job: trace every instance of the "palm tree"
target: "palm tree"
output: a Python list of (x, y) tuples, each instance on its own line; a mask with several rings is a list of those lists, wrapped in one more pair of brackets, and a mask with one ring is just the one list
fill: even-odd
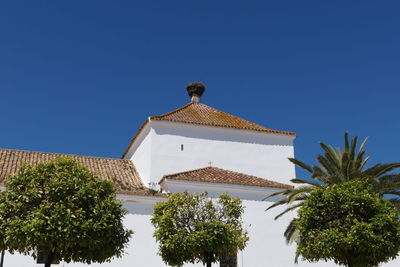
[[(381, 197), (385, 196), (400, 209), (400, 174), (391, 174), (390, 172), (400, 167), (400, 162), (387, 164), (379, 163), (369, 168), (365, 168), (370, 156), (365, 156), (365, 152), (364, 147), (368, 138), (365, 138), (357, 151), (358, 136), (355, 136), (349, 144), (348, 133), (344, 133), (344, 150), (336, 149), (321, 142), (320, 145), (324, 153), (317, 156), (318, 166), (311, 166), (293, 158), (288, 158), (291, 162), (309, 172), (311, 179), (305, 179), (297, 178), (290, 180), (294, 183), (301, 184), (301, 186), (275, 193), (266, 198), (279, 195), (285, 197), (267, 208), (267, 210), (282, 205), (291, 205), (274, 218), (277, 219), (288, 212), (296, 209), (302, 206), (304, 201), (307, 199), (312, 189), (316, 186), (337, 184), (356, 179), (367, 179), (372, 185), (374, 191), (378, 193)], [(296, 218), (294, 218), (287, 227), (284, 233), (285, 238), (288, 243), (299, 239), (296, 229)]]

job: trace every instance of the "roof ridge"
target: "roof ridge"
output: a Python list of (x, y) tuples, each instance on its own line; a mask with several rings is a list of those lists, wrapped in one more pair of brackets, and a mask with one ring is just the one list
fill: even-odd
[(212, 107), (201, 103), (198, 104), (201, 104), (207, 107), (215, 110), (222, 113), (227, 115), (233, 117), (237, 118), (246, 122), (252, 124), (265, 128), (272, 131), (278, 131), (258, 124), (247, 120), (241, 117), (228, 113)]
[(174, 110), (160, 115), (154, 115), (149, 117), (150, 119), (157, 118), (162, 118), (166, 116), (171, 115), (175, 113), (185, 109), (192, 105), (193, 104), (201, 104), (199, 103), (189, 102), (189, 103)]
[[(84, 155), (70, 154), (62, 153), (50, 152), (36, 151), (26, 150), (16, 149), (0, 148), (0, 152), (3, 151), (15, 151), (20, 152), (37, 153), (48, 154), (52, 155), (71, 156), (81, 157), (90, 158), (100, 159), (113, 160), (121, 160), (120, 158), (112, 158), (106, 157), (90, 156)], [(127, 159), (122, 159), (122, 160), (127, 161)]]
[[(217, 167), (210, 166), (176, 173), (164, 175), (159, 182), (160, 185), (166, 180), (170, 179), (171, 180), (199, 181), (209, 183), (234, 184), (256, 186), (279, 188), (291, 188), (294, 186), (283, 183), (263, 178), (253, 175), (225, 169)], [(203, 172), (208, 170), (211, 172), (210, 175), (215, 175), (213, 179), (207, 181), (207, 173)], [(218, 177), (226, 177), (222, 180), (218, 180), (217, 176)], [(202, 178), (198, 180), (194, 177), (198, 176)], [(241, 177), (239, 182), (237, 181), (238, 177)], [(236, 180), (236, 182), (233, 181)]]
[[(202, 125), (218, 127), (227, 128), (234, 128), (244, 130), (267, 132), (275, 134), (294, 135), (297, 133), (294, 132), (279, 130), (272, 129), (250, 121), (243, 118), (220, 110), (202, 103), (191, 102), (177, 109), (167, 113), (160, 115), (148, 117), (151, 119), (158, 120), (163, 120), (182, 123)], [(164, 118), (173, 115), (188, 108), (193, 105), (194, 106), (202, 106), (211, 110), (216, 111), (237, 121), (248, 124), (250, 125), (246, 126), (238, 126), (220, 125), (216, 123), (210, 122), (205, 122), (195, 121), (197, 122), (185, 121), (178, 118)]]
[(229, 170), (216, 167), (214, 167), (214, 168), (228, 172), (235, 174), (246, 175), (246, 176), (258, 179), (262, 179), (275, 183), (279, 184), (286, 185), (286, 184), (268, 179), (264, 178), (249, 174), (243, 173), (236, 171)]
[[(163, 175), (163, 179), (165, 177), (177, 175), (185, 174), (194, 172), (202, 170), (209, 168), (214, 168), (218, 169), (220, 168), (209, 166), (201, 168), (185, 171), (179, 172)], [(223, 170), (222, 168), (221, 170)]]

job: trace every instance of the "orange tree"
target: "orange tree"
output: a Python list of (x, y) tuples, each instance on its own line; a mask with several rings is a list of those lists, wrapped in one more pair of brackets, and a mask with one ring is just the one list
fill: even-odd
[(122, 219), (126, 212), (123, 208), (121, 203), (115, 199), (115, 190), (111, 182), (99, 179), (82, 165), (68, 158), (58, 158), (50, 162), (39, 164), (35, 166), (25, 165), (20, 168), (17, 174), (9, 177), (6, 182), (6, 190), (0, 193), (0, 250), (7, 250), (12, 253), (17, 252), (30, 255), (37, 256), (37, 252), (44, 253), (46, 260), (45, 266), (49, 267), (53, 262), (58, 260), (82, 262), (86, 263), (110, 261), (113, 256), (122, 256), (124, 248), (132, 234), (130, 230), (123, 229)]
[(300, 240), (297, 247), (297, 256), (301, 255), (305, 259), (313, 262), (321, 260), (332, 260), (337, 264), (349, 267), (375, 267), (396, 257), (400, 248), (400, 229), (399, 212), (391, 202), (385, 199), (381, 199), (378, 194), (374, 192), (372, 186), (364, 180), (353, 180), (344, 183), (328, 186), (326, 185), (314, 188), (299, 210), (296, 226), (299, 232)]
[(232, 198), (227, 194), (221, 195), (217, 202), (213, 202), (205, 193), (192, 195), (187, 192), (180, 194), (171, 194), (166, 201), (157, 203), (155, 206), (152, 222), (156, 229), (154, 235), (159, 244), (159, 253), (164, 261), (169, 265), (174, 266), (182, 266), (187, 262), (193, 263), (200, 262), (210, 267), (212, 263), (216, 262), (227, 255), (235, 255), (238, 250), (243, 250), (248, 239), (247, 233), (242, 226), (241, 216), (243, 212), (243, 208), (241, 204), (241, 200), (237, 198)]

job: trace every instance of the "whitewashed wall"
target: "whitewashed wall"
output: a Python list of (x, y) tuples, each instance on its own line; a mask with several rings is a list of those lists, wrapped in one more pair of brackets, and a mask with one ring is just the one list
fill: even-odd
[[(125, 158), (132, 159), (139, 172), (144, 183), (153, 182), (159, 182), (163, 175), (174, 173), (206, 167), (212, 165), (212, 166), (253, 175), (279, 182), (287, 183), (296, 176), (294, 166), (287, 159), (294, 156), (293, 142), (294, 136), (281, 135), (259, 132), (226, 128), (202, 126), (188, 124), (159, 121), (151, 121), (147, 137), (137, 139), (128, 152)], [(143, 162), (150, 157), (150, 164)], [(150, 166), (150, 172), (144, 170)], [(150, 140), (151, 145), (149, 146), (146, 140)], [(183, 151), (180, 149), (183, 144)]]
[[(244, 251), (239, 253), (239, 263), (238, 267), (304, 267), (308, 266), (329, 267), (338, 266), (331, 262), (321, 262), (316, 263), (300, 262), (297, 266), (294, 262), (295, 246), (287, 246), (283, 237), (283, 232), (291, 216), (284, 217), (276, 222), (272, 217), (280, 211), (276, 210), (269, 212), (265, 212), (265, 208), (272, 203), (249, 200), (244, 200), (243, 204), (246, 207), (244, 215), (244, 222), (250, 238), (247, 246)], [(159, 267), (166, 266), (157, 254), (157, 244), (152, 236), (153, 228), (150, 222), (152, 211), (152, 206), (155, 201), (150, 198), (146, 199), (142, 198), (139, 203), (126, 202), (124, 206), (128, 209), (129, 213), (125, 219), (125, 225), (135, 233), (126, 252), (128, 253), (122, 258), (114, 260), (110, 263), (88, 265), (77, 263), (54, 265), (55, 266), (82, 267), (86, 266), (99, 267)], [(32, 258), (26, 256), (6, 254), (4, 267), (14, 267), (37, 266)], [(381, 266), (390, 267), (400, 266), (400, 258)], [(190, 264), (184, 267), (199, 267), (204, 265), (198, 264), (194, 265)], [(213, 267), (219, 266), (218, 264), (214, 264)]]
[(136, 169), (140, 176), (144, 185), (148, 186), (151, 168), (150, 169), (151, 159), (151, 138), (152, 134), (150, 134), (151, 130), (149, 124), (146, 124), (142, 130), (136, 138), (135, 142), (131, 146), (125, 156), (125, 158), (132, 160), (134, 164)]

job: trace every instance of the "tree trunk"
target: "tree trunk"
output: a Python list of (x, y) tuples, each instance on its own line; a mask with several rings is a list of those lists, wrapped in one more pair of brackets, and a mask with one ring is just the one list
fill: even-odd
[(354, 267), (352, 258), (347, 258), (347, 266), (350, 267)]
[(47, 256), (46, 260), (45, 267), (51, 267), (51, 265), (54, 259), (54, 252), (52, 251), (51, 250)]
[(212, 262), (210, 261), (207, 262), (207, 267), (211, 267), (212, 266)]
[(229, 254), (225, 254), (220, 260), (220, 267), (237, 267), (237, 254), (235, 253), (231, 253)]
[(4, 267), (3, 266), (4, 259), (5, 251), (2, 251), (1, 253), (0, 266), (0, 267)]

